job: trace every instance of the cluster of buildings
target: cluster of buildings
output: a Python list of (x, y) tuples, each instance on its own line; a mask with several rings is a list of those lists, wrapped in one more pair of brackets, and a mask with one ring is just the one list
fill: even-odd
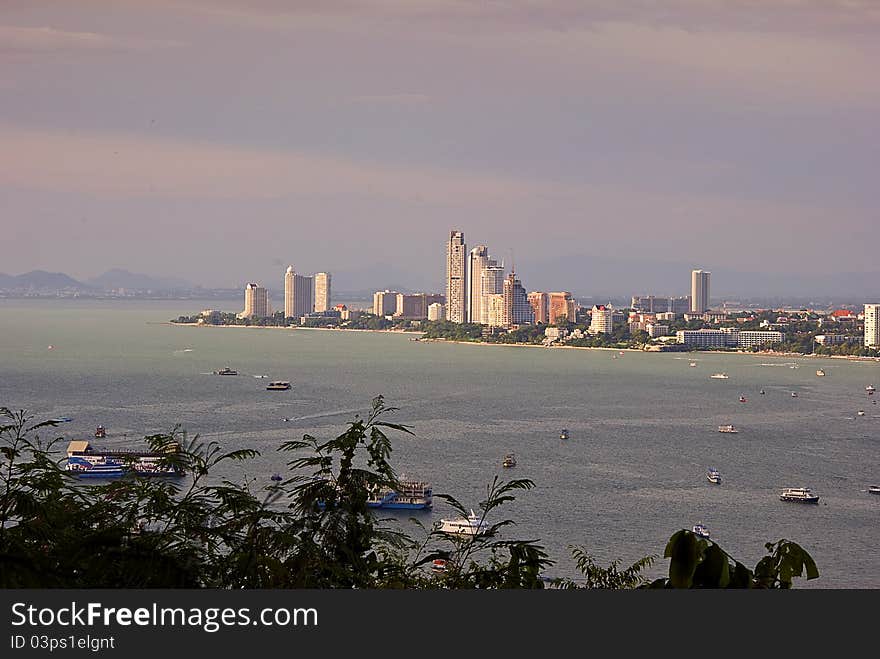
[[(287, 268), (284, 277), (284, 318), (300, 318), (315, 315), (334, 315), (339, 312), (331, 308), (331, 273), (323, 272), (307, 276), (296, 273), (292, 265)], [(263, 318), (274, 315), (269, 299), (268, 289), (257, 283), (247, 283), (244, 293), (244, 310), (236, 315), (240, 318)]]

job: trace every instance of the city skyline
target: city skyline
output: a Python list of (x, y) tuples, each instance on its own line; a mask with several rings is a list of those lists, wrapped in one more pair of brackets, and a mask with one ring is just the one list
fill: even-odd
[[(331, 266), (339, 290), (392, 287), (410, 281), (412, 289), (437, 290), (445, 275), (439, 262), (424, 266), (419, 251), (444, 227), (466, 223), (473, 236), (497, 236), (496, 255), (514, 253), (531, 290), (570, 290), (575, 295), (633, 294), (645, 280), (658, 284), (656, 294), (676, 294), (668, 270), (705, 263), (728, 288), (715, 287), (719, 295), (876, 293), (874, 173), (877, 169), (879, 90), (869, 84), (880, 50), (880, 19), (868, 3), (706, 2), (670, 0), (662, 11), (639, 4), (550, 0), (540, 12), (519, 1), (463, 9), (455, 3), (431, 0), (417, 9), (398, 3), (353, 2), (338, 6), (256, 0), (245, 8), (226, 0), (162, 0), (145, 4), (78, 0), (47, 4), (11, 0), (0, 13), (0, 37), (4, 51), (0, 104), (0, 195), (4, 200), (3, 227), (15, 242), (2, 267), (9, 275), (40, 269), (86, 279), (114, 267), (180, 278), (205, 287), (237, 287), (253, 278), (267, 282), (294, 246), (309, 245), (297, 267), (312, 273)], [(321, 77), (307, 63), (323, 61)]]

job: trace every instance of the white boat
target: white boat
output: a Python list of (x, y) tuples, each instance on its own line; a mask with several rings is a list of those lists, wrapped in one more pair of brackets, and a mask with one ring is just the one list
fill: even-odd
[(438, 527), (438, 531), (454, 535), (469, 535), (473, 536), (488, 531), (489, 525), (478, 516), (471, 509), (470, 514), (467, 518), (460, 518), (449, 520), (445, 519), (441, 519)]
[(721, 484), (722, 481), (720, 473), (717, 469), (713, 467), (709, 467), (706, 475), (707, 479), (710, 483), (717, 484)]
[(227, 367), (214, 371), (214, 375), (238, 375), (237, 371), (228, 367)]
[(808, 503), (814, 503), (818, 504), (820, 496), (813, 494), (810, 488), (785, 488), (780, 495), (780, 500), (785, 501)]
[(689, 365), (691, 367), (695, 367), (697, 366), (696, 362), (690, 362)]
[(867, 491), (872, 494), (875, 494), (880, 495), (880, 485), (872, 485), (870, 486), (869, 486)]
[(708, 528), (701, 523), (697, 523), (699, 524), (694, 525), (692, 529), (693, 533), (698, 536), (704, 538), (709, 538), (710, 534)]
[(738, 433), (739, 431), (731, 424), (722, 425), (718, 426), (718, 432), (723, 433)]
[(725, 373), (721, 372), (723, 373), (715, 373), (710, 376), (711, 379), (729, 379), (729, 376)]
[(819, 369), (816, 371), (816, 375), (820, 377), (821, 377), (826, 375), (825, 371), (821, 369)]
[(268, 390), (276, 391), (279, 390), (288, 390), (292, 388), (290, 382), (284, 381), (273, 381), (268, 384), (266, 388)]
[(791, 397), (798, 397), (798, 396), (797, 392), (791, 392)]
[(865, 387), (865, 391), (866, 391), (868, 395), (872, 395), (875, 393), (876, 389), (873, 385), (869, 385)]
[(865, 414), (864, 410), (858, 410), (857, 415), (858, 416), (865, 416)]

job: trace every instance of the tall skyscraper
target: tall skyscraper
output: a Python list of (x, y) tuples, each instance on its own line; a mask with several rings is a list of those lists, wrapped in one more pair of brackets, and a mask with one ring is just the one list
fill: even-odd
[(503, 293), (504, 273), (504, 267), (496, 265), (493, 263), (483, 268), (481, 275), (481, 283), (480, 288), (481, 292), (480, 315), (479, 319), (473, 321), (486, 325), (491, 325), (489, 314), (489, 296), (494, 295), (499, 295)]
[(447, 243), (446, 252), (446, 319), (452, 322), (463, 323), (467, 321), (467, 256), (464, 232), (453, 230)]
[(880, 304), (865, 304), (864, 315), (864, 343), (865, 347), (871, 347), (875, 348), (880, 347)]
[(504, 311), (504, 295), (501, 293), (484, 295), (483, 306), (483, 315), (486, 320), (484, 324), (490, 327), (504, 327), (506, 323)]
[(314, 311), (313, 292), (314, 278), (296, 274), (292, 265), (287, 268), (285, 275), (285, 307), (284, 311), (285, 317), (299, 318)]
[(314, 275), (315, 294), (314, 299), (314, 312), (323, 312), (331, 309), (331, 274), (322, 272)]
[(503, 288), (504, 319), (506, 327), (534, 323), (534, 314), (528, 300), (528, 296), (519, 279), (516, 278), (515, 272), (511, 272), (504, 281)]
[(482, 287), (482, 271), (490, 265), (495, 265), (495, 261), (489, 258), (488, 246), (478, 245), (470, 251), (468, 259), (467, 277), (468, 285), (467, 312), (467, 323), (481, 323)]
[(549, 292), (548, 312), (550, 324), (556, 324), (562, 316), (569, 322), (576, 322), (576, 318), (575, 303), (570, 292), (566, 292)]
[(256, 283), (247, 283), (244, 293), (244, 310), (236, 315), (240, 318), (261, 318), (269, 316), (268, 290)]
[(710, 289), (710, 272), (701, 270), (692, 270), (691, 297), (691, 312), (702, 313), (709, 309)]
[(545, 292), (530, 292), (528, 295), (528, 299), (533, 311), (535, 319), (535, 323), (548, 324), (549, 318), (549, 295)]

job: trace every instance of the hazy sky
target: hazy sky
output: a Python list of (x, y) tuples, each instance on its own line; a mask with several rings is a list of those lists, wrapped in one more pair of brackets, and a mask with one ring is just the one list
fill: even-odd
[[(247, 0), (0, 0), (0, 221), (3, 231), (0, 272), (15, 274), (40, 267), (86, 279), (112, 267), (183, 278), (207, 286), (237, 286), (251, 279), (278, 288), (288, 262), (301, 272), (330, 270), (345, 289), (393, 284), (424, 288), (441, 286), (447, 232), (461, 228), (469, 244), (486, 243), (498, 258), (513, 256), (526, 287), (591, 293), (629, 289), (686, 293), (691, 266), (715, 271), (784, 273), (796, 289), (799, 275), (878, 271), (880, 143), (880, 2), (876, 0)], [(656, 273), (682, 268), (680, 292)], [(726, 290), (744, 293), (731, 283), (712, 282)]]

